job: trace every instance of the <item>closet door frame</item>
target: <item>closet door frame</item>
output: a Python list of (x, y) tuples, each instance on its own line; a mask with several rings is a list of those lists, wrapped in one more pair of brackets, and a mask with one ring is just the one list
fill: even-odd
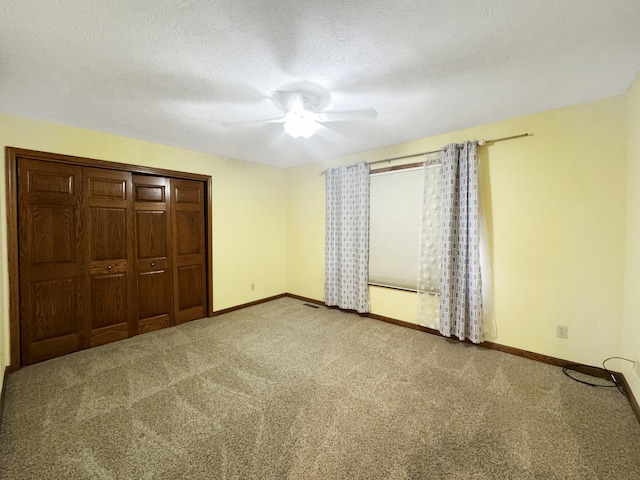
[(7, 211), (7, 239), (9, 286), (9, 322), (10, 344), (10, 363), (8, 367), (9, 373), (18, 370), (21, 366), (20, 317), (19, 253), (18, 202), (18, 161), (22, 158), (86, 167), (90, 167), (130, 172), (136, 174), (161, 176), (203, 182), (205, 197), (205, 227), (207, 310), (207, 316), (213, 316), (212, 222), (212, 176), (169, 170), (74, 156), (57, 154), (5, 146), (6, 199)]

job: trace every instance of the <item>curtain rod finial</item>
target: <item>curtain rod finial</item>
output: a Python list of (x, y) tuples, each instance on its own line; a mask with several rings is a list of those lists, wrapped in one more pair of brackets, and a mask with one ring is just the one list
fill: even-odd
[(481, 146), (486, 144), (487, 142), (486, 140), (482, 139), (483, 140), (478, 140), (478, 145), (480, 145)]

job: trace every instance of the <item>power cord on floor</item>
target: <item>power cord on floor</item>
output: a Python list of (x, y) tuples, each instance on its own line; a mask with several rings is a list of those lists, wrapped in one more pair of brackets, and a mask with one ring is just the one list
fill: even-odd
[(602, 362), (603, 366), (604, 369), (608, 372), (610, 376), (614, 381), (616, 386), (621, 393), (626, 396), (626, 393), (621, 383), (617, 381), (617, 380), (612, 372), (608, 370), (606, 366), (606, 362), (613, 359), (617, 359), (625, 361), (631, 363), (635, 365), (636, 362), (630, 359), (629, 359), (622, 357), (617, 356), (613, 356), (606, 359)]
[[(563, 373), (574, 381), (593, 387), (616, 387), (620, 392), (622, 394), (626, 396), (626, 393), (621, 383), (617, 380), (615, 376), (606, 366), (606, 362), (615, 359), (623, 360), (635, 364), (635, 361), (622, 357), (613, 356), (606, 359), (602, 362), (603, 367), (588, 366), (583, 364), (571, 364), (563, 367)], [(611, 380), (603, 379), (604, 380), (613, 383), (612, 385), (607, 385), (592, 383), (575, 377), (570, 374), (571, 371), (585, 375), (590, 375), (588, 372), (580, 371), (581, 366), (590, 370), (596, 369), (607, 373)]]

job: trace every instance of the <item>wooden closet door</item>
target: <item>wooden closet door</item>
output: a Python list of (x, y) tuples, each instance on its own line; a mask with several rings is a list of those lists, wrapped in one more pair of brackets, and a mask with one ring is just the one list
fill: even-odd
[(26, 365), (79, 350), (81, 346), (80, 332), (84, 309), (84, 253), (82, 247), (83, 227), (81, 201), (81, 167), (19, 158), (18, 163), (19, 243), (21, 363)]
[(135, 225), (136, 239), (136, 274), (138, 302), (137, 311), (138, 334), (174, 325), (173, 308), (173, 293), (171, 251), (171, 231), (169, 220), (170, 197), (169, 192), (169, 180), (161, 177), (135, 175), (133, 179), (134, 189)]
[(173, 205), (173, 245), (174, 297), (175, 319), (176, 324), (205, 317), (207, 313), (207, 293), (206, 270), (204, 186), (203, 182), (188, 180), (171, 179), (171, 186)]
[(134, 303), (132, 273), (133, 249), (132, 189), (131, 174), (127, 172), (95, 168), (83, 168), (86, 233), (85, 249), (88, 266), (85, 275), (87, 287), (87, 335), (88, 346), (96, 346), (122, 339), (134, 334), (132, 308)]

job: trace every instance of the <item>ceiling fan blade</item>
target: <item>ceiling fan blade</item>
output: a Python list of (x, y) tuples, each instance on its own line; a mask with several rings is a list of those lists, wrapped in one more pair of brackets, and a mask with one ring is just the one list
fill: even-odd
[(298, 112), (303, 111), (305, 108), (304, 98), (302, 94), (298, 92), (280, 91), (276, 91), (274, 95), (285, 111)]
[(259, 120), (255, 122), (266, 123), (282, 123), (284, 122), (284, 118), (282, 117), (277, 117), (279, 118), (275, 118), (264, 120)]
[(221, 122), (226, 125), (247, 124), (262, 124), (281, 123), (285, 122), (283, 117), (277, 117), (277, 118), (250, 120), (227, 121)]
[(348, 121), (377, 118), (377, 111), (374, 109), (364, 109), (362, 110), (358, 110), (335, 112), (322, 112), (323, 122), (333, 122)]
[(322, 127), (317, 131), (316, 135), (329, 142), (344, 141), (345, 137), (340, 131), (340, 127), (329, 123), (323, 123)]

